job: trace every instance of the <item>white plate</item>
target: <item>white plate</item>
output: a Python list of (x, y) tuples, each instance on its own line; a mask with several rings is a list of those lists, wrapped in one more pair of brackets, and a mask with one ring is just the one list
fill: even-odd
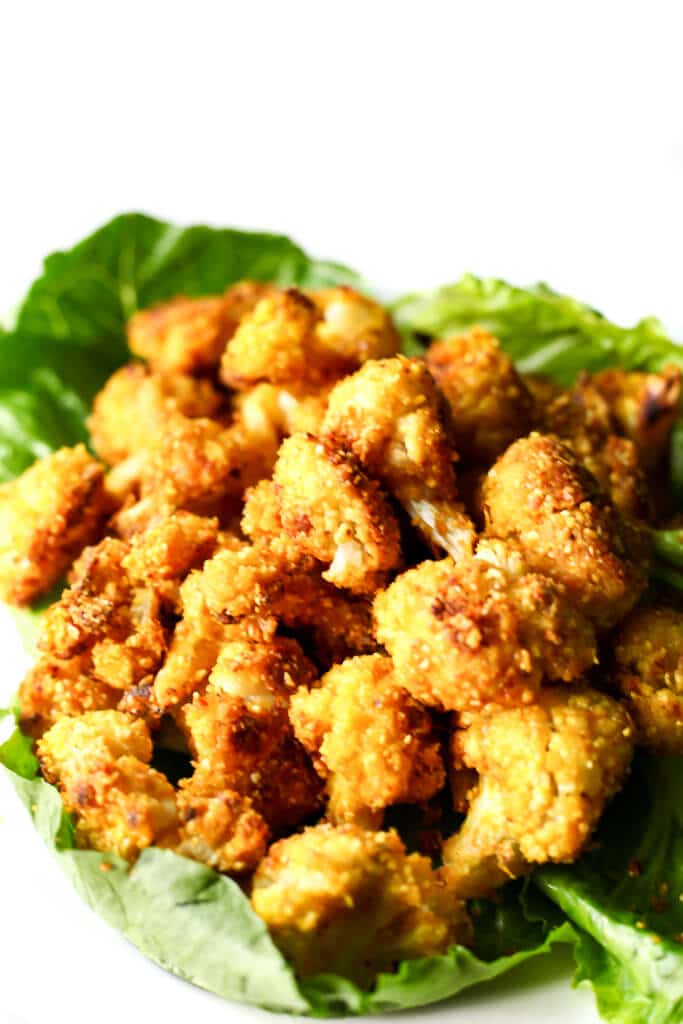
[[(248, 1024), (275, 1019), (272, 1014), (228, 1002), (184, 982), (158, 968), (86, 906), (45, 849), (7, 779), (0, 772), (0, 1021), (4, 1024), (48, 1024), (118, 1024), (163, 1018), (164, 1024), (187, 1024), (188, 1020), (209, 1024)], [(571, 955), (564, 948), (551, 956), (539, 957), (491, 983), (485, 984), (446, 1003), (400, 1015), (400, 1021), (463, 1024), (548, 1024), (595, 1024), (599, 1021), (590, 992), (570, 989)], [(11, 697), (28, 663), (9, 613), (0, 607), (0, 645), (5, 669), (0, 684), (0, 707)]]

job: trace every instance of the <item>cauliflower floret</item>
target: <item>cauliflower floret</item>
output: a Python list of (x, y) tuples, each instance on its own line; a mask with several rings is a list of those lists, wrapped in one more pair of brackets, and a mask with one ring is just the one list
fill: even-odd
[(683, 754), (683, 613), (671, 607), (655, 606), (636, 609), (620, 626), (613, 639), (614, 661), (614, 680), (633, 716), (637, 729), (639, 743), (660, 753)]
[(34, 739), (38, 738), (58, 720), (65, 716), (74, 717), (88, 711), (115, 708), (121, 696), (120, 691), (111, 687), (94, 676), (90, 657), (81, 655), (70, 659), (63, 660), (44, 654), (29, 671), (20, 685), (18, 694), (21, 729)]
[(533, 423), (533, 399), (510, 359), (501, 349), (498, 340), (482, 327), (475, 326), (463, 334), (432, 342), (426, 353), (426, 363), (447, 400), (451, 411), (453, 437), (458, 451), (469, 462), (489, 464), (513, 441), (531, 430)]
[(225, 399), (209, 381), (185, 375), (152, 373), (140, 363), (131, 363), (115, 372), (95, 398), (88, 424), (93, 448), (102, 459), (113, 465), (127, 458), (148, 444), (152, 438), (163, 430), (167, 419), (174, 411), (190, 418), (213, 417), (218, 414)]
[(329, 797), (328, 816), (334, 823), (348, 822), (371, 828), (380, 826), (384, 808), (395, 803), (418, 803), (429, 799), (444, 785), (445, 777), (439, 742), (428, 714), (395, 680), (391, 659), (378, 654), (350, 659), (336, 666), (323, 677), (320, 687), (313, 689), (301, 688), (291, 697), (290, 716), (296, 736), (314, 757), (317, 770), (326, 779)]
[(37, 751), (45, 779), (59, 785), (66, 810), (76, 815), (76, 836), (79, 846), (113, 852), (130, 861), (134, 860), (141, 850), (168, 837), (177, 828), (177, 814), (174, 788), (162, 774), (149, 767), (152, 745), (148, 729), (143, 721), (114, 710), (97, 710), (74, 718), (62, 717), (39, 741)]
[(295, 288), (271, 293), (244, 317), (226, 349), (221, 364), (221, 380), (230, 386), (241, 389), (262, 381), (284, 386), (296, 393), (306, 392), (354, 370), (366, 360), (396, 353), (398, 346), (398, 336), (388, 315), (378, 304), (349, 288), (324, 289), (307, 295)]
[(168, 513), (163, 513), (149, 524), (146, 530), (134, 535), (131, 540), (130, 551), (122, 558), (122, 566), (132, 579), (140, 583), (145, 582), (161, 596), (166, 604), (172, 607), (177, 603), (180, 582), (187, 576), (191, 569), (198, 568), (212, 555), (218, 543), (218, 522), (216, 518), (201, 517), (185, 511), (175, 511)]
[(346, 373), (369, 361), (394, 356), (400, 350), (400, 338), (390, 316), (382, 306), (347, 285), (310, 292), (310, 297), (322, 313), (323, 319), (317, 330), (318, 336), (324, 347), (336, 353), (346, 364)]
[(112, 510), (103, 488), (103, 467), (89, 455), (82, 444), (72, 448), (62, 448), (37, 462), (16, 479), (0, 486), (0, 599), (16, 605), (28, 604), (54, 586), (71, 562), (87, 544), (94, 542), (102, 532), (106, 516)]
[(561, 587), (548, 578), (527, 570), (520, 553), (511, 547), (483, 545), (475, 556), (456, 564), (449, 558), (436, 562), (428, 561), (398, 577), (386, 590), (376, 596), (374, 606), (377, 639), (386, 647), (394, 660), (398, 681), (417, 699), (433, 707), (462, 711), (475, 710), (488, 703), (514, 705), (532, 702), (544, 678), (570, 681), (579, 677), (596, 660), (595, 635), (590, 623), (569, 603)]
[(574, 861), (584, 847), (610, 798), (619, 790), (629, 769), (633, 746), (633, 727), (627, 711), (617, 701), (586, 687), (569, 690), (549, 688), (541, 691), (534, 705), (511, 709), (491, 709), (469, 717), (469, 728), (455, 733), (453, 747), (456, 764), (476, 769), (480, 780), (470, 797), (468, 814), (461, 829), (443, 845), (443, 856), (453, 888), (465, 899), (484, 896), (510, 878), (521, 875), (537, 863)]
[(244, 280), (229, 288), (224, 295), (199, 298), (188, 298), (180, 296), (137, 313), (129, 320), (127, 329), (129, 346), (133, 353), (147, 360), (153, 369), (167, 373), (205, 374), (217, 366), (227, 343), (237, 327), (242, 317), (252, 310), (257, 302), (272, 291), (272, 286)]
[(296, 646), (291, 640), (289, 645), (280, 642), (273, 651), (260, 653), (252, 647), (252, 664), (248, 647), (230, 648), (213, 670), (206, 693), (195, 693), (192, 702), (181, 709), (181, 721), (188, 734), (188, 742), (196, 764), (191, 786), (207, 796), (228, 788), (250, 797), (255, 807), (275, 833), (295, 826), (320, 806), (321, 783), (301, 746), (295, 739), (288, 719), (286, 695), (300, 680), (305, 683), (314, 677), (314, 672), (301, 651), (293, 653)]
[(398, 523), (378, 485), (364, 474), (352, 456), (347, 456), (328, 443), (300, 433), (285, 440), (281, 446), (273, 476), (277, 497), (279, 518), (292, 549), (311, 556), (328, 567), (322, 577), (335, 585), (359, 593), (371, 593), (381, 582), (386, 572), (398, 566), (401, 560), (400, 537)]
[(641, 465), (637, 447), (631, 439), (617, 436), (608, 404), (596, 387), (592, 379), (584, 373), (570, 390), (560, 393), (542, 412), (543, 429), (560, 437), (572, 450), (577, 458), (593, 475), (607, 496), (623, 514), (647, 519), (651, 512), (651, 502), (646, 476)]
[(339, 358), (325, 351), (318, 341), (315, 330), (322, 318), (314, 303), (298, 289), (291, 288), (284, 291), (275, 292), (260, 301), (251, 312), (243, 318), (223, 354), (220, 372), (221, 381), (232, 388), (243, 389), (263, 381), (279, 385), (290, 385), (310, 388), (326, 378), (343, 372)]
[(249, 797), (228, 789), (207, 794), (194, 791), (191, 781), (180, 789), (177, 799), (180, 826), (178, 836), (171, 844), (175, 852), (206, 864), (217, 871), (240, 874), (254, 870), (266, 852), (269, 835), (268, 827), (262, 816), (255, 810)]
[(321, 973), (336, 973), (367, 986), (378, 972), (393, 970), (397, 961), (443, 953), (453, 943), (467, 941), (471, 932), (465, 907), (424, 856), (408, 854), (396, 832), (369, 832), (352, 825), (333, 826), (322, 824), (275, 843), (255, 873), (252, 892), (253, 909), (266, 921), (274, 940), (299, 974), (305, 977)]
[(681, 388), (681, 369), (670, 364), (659, 373), (628, 372), (621, 369), (607, 369), (594, 376), (593, 383), (607, 401), (611, 414), (618, 424), (621, 432), (636, 443), (643, 465), (648, 469), (653, 469), (662, 460), (668, 450), (671, 430), (679, 415)]
[(152, 496), (170, 506), (208, 515), (224, 513), (230, 499), (239, 498), (246, 488), (271, 472), (278, 446), (270, 436), (251, 435), (238, 420), (230, 428), (215, 420), (204, 418), (190, 419), (178, 413), (170, 413), (163, 429), (147, 445), (119, 464), (107, 476), (108, 491), (120, 500), (137, 489), (142, 498)]
[(88, 651), (92, 659), (92, 672), (97, 679), (117, 689), (128, 689), (156, 671), (166, 651), (166, 632), (160, 616), (161, 611), (159, 598), (152, 588), (136, 585), (124, 568), (124, 561), (130, 549), (126, 543), (113, 538), (105, 538), (99, 545), (86, 549), (70, 573), (70, 586), (46, 612), (38, 638), (39, 649), (63, 660)]
[(649, 550), (645, 532), (623, 520), (600, 492), (594, 478), (579, 463), (569, 448), (557, 438), (535, 433), (514, 443), (487, 474), (482, 490), (487, 532), (491, 536), (513, 539), (518, 543), (530, 568), (553, 578), (564, 586), (569, 596), (598, 627), (608, 628), (620, 620), (635, 604), (647, 583)]
[(370, 476), (381, 480), (406, 509), (416, 525), (430, 541), (447, 550), (455, 559), (472, 550), (475, 529), (458, 501), (453, 463), (456, 456), (449, 443), (441, 415), (440, 398), (429, 371), (421, 360), (399, 357), (369, 362), (358, 372), (342, 381), (332, 390), (321, 436), (333, 447), (351, 452)]

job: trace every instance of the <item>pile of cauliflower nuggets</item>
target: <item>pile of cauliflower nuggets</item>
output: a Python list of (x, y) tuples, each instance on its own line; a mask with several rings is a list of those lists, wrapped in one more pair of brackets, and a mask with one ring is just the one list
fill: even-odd
[[(683, 613), (642, 599), (650, 572), (649, 525), (665, 516), (662, 481), (680, 394), (679, 371), (645, 374), (606, 370), (563, 391), (544, 378), (520, 375), (492, 336), (480, 327), (431, 343), (423, 358), (404, 358), (392, 319), (379, 305), (348, 287), (307, 292), (242, 281), (221, 296), (170, 301), (133, 316), (127, 330), (134, 361), (114, 373), (96, 398), (89, 423), (95, 459), (81, 445), (56, 451), (0, 489), (0, 591), (7, 602), (26, 605), (67, 575), (68, 586), (43, 617), (38, 659), (19, 689), (22, 728), (34, 738), (44, 778), (58, 786), (82, 846), (116, 853), (131, 862), (153, 843), (235, 876), (301, 976), (332, 970), (364, 983), (403, 959), (439, 953), (472, 935), (466, 904), (544, 862), (572, 862), (586, 845), (609, 799), (623, 786), (635, 744), (683, 752)], [(383, 829), (386, 808), (409, 803), (423, 810), (426, 855), (408, 852), (396, 831)], [(176, 786), (150, 762), (164, 743), (189, 752), (192, 773)], [(445, 802), (463, 816), (459, 829), (440, 827)]]

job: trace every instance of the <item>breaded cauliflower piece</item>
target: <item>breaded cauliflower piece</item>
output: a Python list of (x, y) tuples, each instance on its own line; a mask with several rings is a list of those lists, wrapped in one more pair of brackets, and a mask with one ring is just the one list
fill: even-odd
[(205, 374), (217, 367), (227, 343), (241, 320), (261, 299), (272, 291), (272, 286), (256, 282), (244, 281), (230, 287), (224, 295), (199, 298), (188, 298), (180, 296), (137, 313), (129, 320), (127, 328), (128, 342), (132, 352), (148, 361), (154, 370), (171, 374)]
[(385, 807), (397, 803), (419, 803), (429, 799), (444, 785), (445, 775), (439, 743), (428, 714), (396, 681), (390, 658), (376, 654), (352, 658), (332, 668), (323, 678), (318, 688), (301, 687), (291, 698), (290, 717), (296, 736), (313, 757), (318, 771), (326, 779), (329, 797), (328, 816), (333, 823), (347, 822), (370, 828), (380, 826)]
[(559, 394), (541, 413), (541, 420), (545, 431), (557, 435), (570, 447), (577, 458), (593, 476), (617, 509), (628, 516), (645, 519), (651, 515), (651, 501), (647, 480), (635, 443), (628, 438), (617, 436), (609, 405), (588, 375), (582, 374), (572, 388)]
[(629, 525), (600, 492), (595, 480), (578, 461), (570, 449), (557, 438), (534, 433), (510, 446), (488, 473), (481, 490), (488, 535), (513, 540), (519, 545), (530, 568), (553, 578), (564, 586), (569, 596), (599, 628), (609, 628), (621, 619), (635, 604), (646, 585), (648, 576), (649, 548), (645, 532)]
[(456, 564), (449, 558), (436, 562), (428, 561), (398, 577), (386, 590), (376, 595), (374, 606), (377, 639), (384, 644), (394, 661), (398, 681), (417, 699), (433, 707), (459, 711), (476, 710), (489, 703), (512, 706), (533, 701), (545, 677), (570, 682), (587, 670), (596, 659), (595, 633), (588, 621), (572, 606), (562, 588), (549, 578), (527, 570), (521, 554), (510, 545), (482, 545), (475, 556)]
[(681, 391), (681, 369), (669, 364), (659, 373), (630, 372), (615, 368), (602, 371), (594, 376), (593, 383), (608, 403), (612, 417), (616, 420), (622, 433), (636, 444), (645, 469), (653, 469), (663, 458), (668, 450), (671, 430), (679, 415)]
[(638, 742), (659, 753), (683, 754), (683, 612), (670, 607), (659, 605), (635, 609), (620, 626), (613, 638), (614, 661), (613, 680), (623, 696), (636, 724)]
[(64, 660), (89, 651), (92, 661), (92, 672), (97, 679), (117, 689), (128, 689), (156, 671), (166, 652), (166, 633), (161, 618), (160, 599), (152, 588), (137, 585), (123, 566), (130, 547), (123, 541), (106, 537), (100, 544), (87, 549), (75, 564), (69, 577), (70, 585), (58, 601), (47, 610), (38, 637), (38, 649)]
[(398, 357), (368, 362), (361, 370), (337, 384), (330, 394), (328, 408), (322, 427), (322, 437), (333, 448), (351, 452), (370, 476), (380, 480), (407, 510), (417, 528), (432, 542), (445, 549), (456, 559), (472, 550), (475, 530), (458, 499), (453, 465), (456, 455), (450, 445), (441, 413), (441, 400), (433, 380), (424, 363), (419, 360)]
[(368, 361), (386, 358), (396, 355), (400, 348), (400, 337), (389, 314), (381, 305), (347, 285), (309, 292), (310, 297), (324, 316), (317, 329), (318, 337), (324, 348), (337, 354), (345, 364), (345, 372), (350, 372)]
[(226, 348), (221, 361), (220, 378), (224, 384), (237, 389), (244, 389), (263, 381), (278, 385), (291, 385), (311, 388), (331, 376), (342, 374), (343, 367), (333, 353), (326, 352), (317, 339), (316, 332), (321, 316), (314, 303), (302, 292), (294, 287), (281, 291), (276, 291), (261, 300), (250, 313), (244, 316)]
[(296, 393), (307, 392), (351, 372), (367, 360), (396, 353), (399, 346), (398, 336), (389, 316), (381, 306), (350, 288), (342, 287), (307, 294), (295, 288), (271, 293), (244, 317), (226, 349), (221, 364), (220, 379), (231, 387), (242, 389), (262, 381), (284, 386)]
[(493, 709), (471, 716), (469, 727), (454, 734), (453, 751), (457, 764), (477, 770), (480, 781), (470, 799), (468, 814), (461, 829), (443, 845), (443, 857), (453, 889), (463, 898), (483, 897), (512, 877), (520, 876), (537, 863), (574, 861), (584, 847), (610, 798), (621, 788), (630, 765), (633, 747), (633, 726), (627, 711), (615, 700), (587, 687), (570, 689), (548, 688), (541, 691), (534, 705), (511, 709)]
[(295, 739), (289, 723), (286, 704), (277, 703), (269, 707), (222, 692), (217, 685), (210, 685), (204, 693), (195, 693), (192, 701), (181, 709), (181, 723), (186, 730), (195, 765), (195, 773), (192, 779), (194, 789), (210, 796), (227, 788), (250, 797), (254, 806), (275, 834), (294, 827), (320, 807), (322, 784), (303, 748)]
[(100, 457), (111, 465), (115, 465), (149, 444), (151, 439), (162, 431), (169, 416), (175, 411), (189, 418), (214, 418), (225, 403), (225, 397), (207, 380), (181, 374), (164, 374), (151, 372), (140, 363), (130, 363), (115, 372), (95, 398), (88, 424), (92, 446)]
[(288, 706), (290, 698), (299, 688), (309, 689), (316, 680), (317, 674), (314, 667), (295, 640), (283, 637), (275, 637), (267, 642), (258, 642), (245, 637), (225, 642), (209, 678), (209, 685), (212, 691), (243, 700), (248, 708), (264, 711)]
[(255, 810), (249, 797), (228, 789), (209, 793), (195, 792), (190, 779), (178, 792), (177, 801), (180, 825), (177, 839), (171, 844), (175, 852), (201, 862), (218, 871), (237, 874), (253, 871), (265, 855), (269, 837), (269, 830), (262, 816)]
[(516, 439), (532, 430), (534, 408), (533, 399), (509, 357), (501, 350), (499, 341), (481, 326), (474, 326), (463, 334), (435, 341), (428, 347), (425, 358), (427, 366), (447, 400), (451, 411), (452, 429), (455, 446), (464, 459), (471, 463), (488, 465)]
[(218, 544), (218, 519), (203, 517), (184, 511), (172, 511), (152, 520), (147, 529), (131, 538), (130, 551), (122, 558), (122, 567), (135, 582), (148, 584), (164, 601), (167, 605), (173, 607), (177, 602), (180, 583), (192, 569), (199, 568), (214, 552)]
[(22, 731), (36, 740), (57, 721), (64, 716), (74, 717), (89, 711), (115, 708), (121, 696), (120, 691), (94, 677), (90, 657), (82, 655), (67, 660), (63, 660), (44, 654), (30, 669), (20, 685), (18, 695), (20, 710), (20, 722)]
[(444, 953), (452, 943), (469, 941), (470, 925), (465, 906), (423, 855), (408, 854), (396, 832), (369, 832), (352, 825), (332, 826), (325, 823), (275, 843), (257, 869), (253, 880), (252, 905), (268, 926), (274, 940), (300, 976), (307, 977), (323, 972), (340, 974), (366, 987), (378, 972), (394, 970), (398, 961)]
[(165, 841), (177, 828), (177, 814), (174, 788), (162, 774), (148, 766), (153, 752), (149, 731), (143, 721), (113, 710), (89, 711), (78, 717), (63, 717), (38, 741), (37, 752), (45, 779), (59, 786), (66, 810), (76, 815), (76, 836), (78, 845), (116, 854), (131, 862), (143, 848)]
[(277, 449), (270, 436), (250, 435), (239, 421), (228, 427), (216, 420), (201, 418), (190, 419), (178, 413), (170, 413), (163, 429), (147, 445), (119, 464), (107, 476), (108, 491), (120, 500), (137, 489), (142, 498), (152, 496), (168, 505), (204, 515), (221, 514), (229, 499), (239, 498), (246, 488), (271, 472)]
[(35, 463), (15, 480), (0, 485), (0, 599), (15, 605), (28, 604), (51, 588), (84, 547), (98, 539), (111, 508), (103, 487), (104, 468), (80, 444), (72, 448), (62, 448)]
[(341, 452), (331, 444), (308, 435), (298, 434), (286, 439), (281, 446), (273, 475), (282, 529), (292, 547), (328, 566), (322, 578), (357, 593), (370, 593), (379, 585), (387, 572), (401, 564), (400, 537), (398, 523), (378, 485), (364, 474), (354, 458)]

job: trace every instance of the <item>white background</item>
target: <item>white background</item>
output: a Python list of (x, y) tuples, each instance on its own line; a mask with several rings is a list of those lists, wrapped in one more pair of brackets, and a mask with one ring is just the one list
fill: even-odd
[[(527, 283), (541, 278), (592, 303), (623, 323), (654, 312), (683, 337), (681, 267), (683, 142), (679, 6), (676, 2), (469, 3), (403, 2), (171, 2), (7, 3), (0, 17), (0, 311), (16, 303), (49, 250), (70, 245), (118, 211), (138, 209), (186, 223), (203, 222), (288, 232), (314, 254), (347, 262), (385, 290), (424, 287), (453, 279), (466, 269)], [(4, 822), (0, 827), (0, 1021), (84, 1023), (156, 1016), (168, 1023), (201, 1014), (202, 1022), (236, 1020), (239, 1012), (160, 975), (84, 910), (18, 819), (6, 790), (0, 789)], [(560, 983), (546, 993), (520, 984), (470, 998), (447, 1013), (452, 1021), (592, 1021), (591, 1002)], [(19, 666), (3, 633), (4, 691), (12, 687)]]

